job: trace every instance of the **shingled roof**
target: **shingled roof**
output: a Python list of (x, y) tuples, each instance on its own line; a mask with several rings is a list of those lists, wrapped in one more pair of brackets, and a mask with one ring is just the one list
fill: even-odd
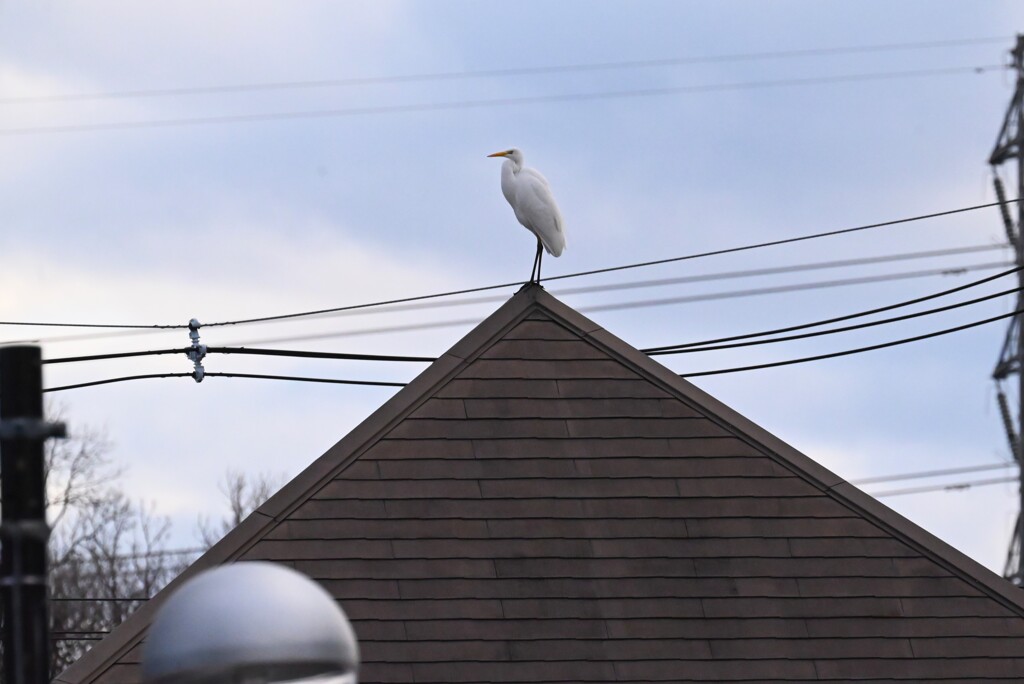
[[(918, 680), (1020, 681), (1024, 676), (1024, 600), (1019, 590), (900, 516), (536, 287), (526, 287), (267, 502), (183, 574), (235, 560), (266, 559), (289, 564), (317, 579), (342, 603), (358, 631), (364, 660), (362, 682), (602, 682)], [(136, 684), (139, 646), (163, 591), (57, 679), (66, 684)]]

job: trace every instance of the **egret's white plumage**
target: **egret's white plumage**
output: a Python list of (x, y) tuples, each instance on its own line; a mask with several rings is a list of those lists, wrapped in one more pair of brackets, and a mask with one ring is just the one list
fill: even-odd
[(542, 248), (555, 257), (559, 257), (566, 246), (562, 217), (547, 180), (537, 170), (523, 166), (523, 154), (519, 149), (513, 148), (505, 151), (494, 153), (489, 157), (505, 157), (501, 171), (501, 186), (503, 194), (513, 209), (516, 217), (520, 223), (537, 236), (538, 244), (531, 281), (540, 279), (540, 264), (542, 256)]

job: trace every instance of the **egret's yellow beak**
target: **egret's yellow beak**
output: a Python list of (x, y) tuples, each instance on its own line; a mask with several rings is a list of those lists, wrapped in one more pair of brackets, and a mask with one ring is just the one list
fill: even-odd
[(511, 154), (511, 150), (507, 150), (505, 151), (497, 152), (486, 156), (490, 157), (506, 157)]

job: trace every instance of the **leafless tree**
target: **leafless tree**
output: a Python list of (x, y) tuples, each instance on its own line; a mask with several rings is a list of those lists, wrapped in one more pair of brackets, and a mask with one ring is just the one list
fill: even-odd
[(109, 460), (109, 443), (102, 433), (77, 426), (68, 440), (52, 440), (47, 444), (46, 459), (48, 515), (52, 530), (50, 541), (50, 607), (53, 642), (52, 671), (58, 673), (88, 650), (89, 646), (122, 621), (136, 608), (178, 574), (192, 558), (168, 550), (169, 519), (155, 514), (152, 506), (131, 499), (121, 489), (118, 482), (121, 470)]
[[(46, 485), (49, 522), (52, 528), (49, 546), (50, 616), (52, 638), (52, 673), (58, 674), (188, 566), (203, 549), (170, 549), (170, 520), (157, 514), (151, 505), (132, 499), (121, 489), (120, 478), (124, 471), (109, 458), (110, 443), (102, 432), (82, 426), (71, 426), (69, 440), (49, 440), (46, 449)], [(282, 482), (284, 477), (265, 474), (250, 475), (228, 470), (220, 487), (229, 509), (225, 518), (215, 523), (201, 519), (198, 531), (206, 549), (266, 500)]]
[(253, 475), (228, 469), (219, 487), (228, 502), (228, 515), (216, 524), (204, 517), (199, 518), (198, 532), (204, 547), (210, 547), (228, 532), (239, 524), (253, 511), (277, 491), (283, 483), (283, 476), (264, 472)]

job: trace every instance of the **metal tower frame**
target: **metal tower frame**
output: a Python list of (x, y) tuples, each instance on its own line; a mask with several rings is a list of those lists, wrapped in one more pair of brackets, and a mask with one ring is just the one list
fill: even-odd
[[(999, 166), (1016, 159), (1017, 200), (1024, 198), (1024, 109), (1024, 35), (1018, 35), (1015, 47), (1011, 52), (1016, 79), (1016, 88), (1008, 108), (989, 162), (993, 170), (995, 188), (1008, 241), (1014, 247), (1016, 266), (1024, 266), (1024, 246), (1020, 238), (1020, 230), (1024, 222), (1024, 203), (1017, 201), (1017, 221), (1012, 220), (1003, 185), (998, 172)], [(1006, 335), (999, 359), (992, 376), (996, 383), (998, 401), (1010, 448), (1019, 467), (1024, 471), (1024, 455), (1020, 437), (1024, 424), (1024, 322), (1019, 315), (1012, 320)], [(1024, 568), (1022, 564), (1022, 550), (1024, 546), (1024, 528), (1021, 517), (1024, 507), (1024, 483), (1020, 490), (1020, 505), (1004, 569), (1004, 576), (1019, 586), (1024, 585)], [(1018, 406), (1017, 416), (1013, 415), (1004, 387), (1006, 379), (1017, 374)], [(1017, 309), (1024, 308), (1024, 289), (1018, 293)], [(1024, 288), (1024, 269), (1018, 272), (1018, 284)]]

